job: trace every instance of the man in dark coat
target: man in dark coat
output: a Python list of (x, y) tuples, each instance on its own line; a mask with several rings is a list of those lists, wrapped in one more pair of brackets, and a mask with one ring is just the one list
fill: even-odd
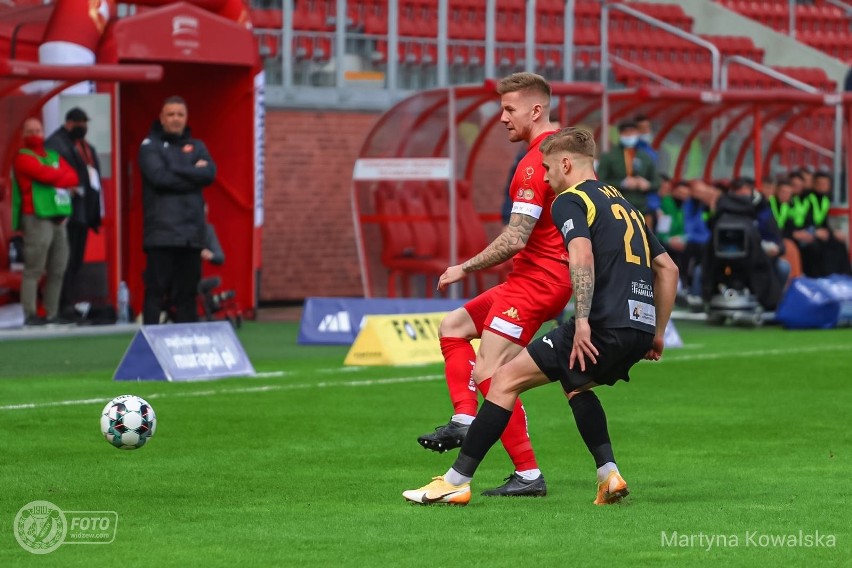
[(138, 158), (143, 181), (143, 204), (144, 226), (143, 247), (148, 258), (144, 276), (145, 291), (142, 321), (147, 325), (159, 323), (161, 311), (170, 304), (175, 305), (175, 323), (198, 321), (196, 294), (201, 275), (201, 251), (205, 249), (205, 223), (203, 190), (213, 182), (216, 172), (216, 167), (204, 143), (192, 137), (187, 125), (187, 107), (183, 98), (174, 96), (165, 100), (158, 120), (154, 122), (150, 132), (141, 145)]
[(56, 151), (75, 171), (79, 179), (79, 185), (71, 195), (72, 213), (66, 224), (69, 256), (60, 294), (60, 313), (66, 314), (73, 310), (74, 290), (79, 286), (78, 277), (83, 264), (89, 230), (97, 232), (101, 224), (101, 193), (100, 166), (96, 149), (86, 140), (89, 118), (82, 108), (76, 107), (66, 112), (64, 125), (58, 128), (45, 142), (45, 147)]

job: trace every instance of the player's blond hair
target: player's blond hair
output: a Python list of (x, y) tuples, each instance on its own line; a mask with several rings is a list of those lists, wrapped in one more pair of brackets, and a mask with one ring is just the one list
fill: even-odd
[(501, 95), (513, 92), (529, 90), (541, 94), (549, 104), (552, 94), (552, 90), (547, 80), (543, 76), (528, 72), (518, 72), (504, 78), (497, 84), (497, 93)]
[(547, 137), (540, 145), (540, 150), (542, 154), (547, 155), (560, 152), (592, 158), (596, 155), (596, 144), (592, 132), (584, 128), (576, 127), (567, 127)]

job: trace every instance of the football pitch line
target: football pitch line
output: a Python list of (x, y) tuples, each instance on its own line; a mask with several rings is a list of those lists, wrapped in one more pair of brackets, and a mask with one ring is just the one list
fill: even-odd
[[(145, 396), (146, 399), (203, 397), (220, 395), (241, 394), (250, 394), (275, 391), (297, 390), (316, 388), (335, 388), (348, 387), (353, 388), (436, 381), (443, 379), (444, 374), (429, 374), (427, 375), (341, 381), (327, 381), (285, 384), (279, 384), (199, 390), (195, 391), (153, 393)], [(799, 348), (767, 349), (715, 353), (672, 355), (672, 350), (666, 352), (663, 359), (658, 364), (669, 364), (683, 362), (782, 355), (814, 353), (833, 351), (851, 351), (852, 346), (845, 344), (829, 344)], [(66, 400), (0, 405), (0, 411), (7, 411), (106, 403), (110, 398), (87, 398)], [(368, 369), (364, 367), (355, 368), (334, 367), (317, 369), (310, 372), (318, 374), (327, 374)], [(286, 371), (257, 373), (256, 378), (286, 377), (297, 373)]]

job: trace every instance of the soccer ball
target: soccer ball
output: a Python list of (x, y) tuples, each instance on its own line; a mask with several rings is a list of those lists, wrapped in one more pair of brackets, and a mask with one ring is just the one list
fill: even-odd
[(122, 395), (110, 401), (103, 409), (100, 421), (101, 430), (107, 441), (117, 448), (128, 450), (141, 448), (156, 431), (156, 415), (151, 405), (142, 398), (132, 395)]

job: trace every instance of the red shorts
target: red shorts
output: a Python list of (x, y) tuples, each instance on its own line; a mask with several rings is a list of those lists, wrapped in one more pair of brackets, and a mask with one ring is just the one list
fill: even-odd
[(507, 281), (496, 286), (479, 295), (463, 306), (471, 317), (480, 337), (485, 329), (525, 347), (544, 323), (557, 317), (564, 309), (572, 294), (571, 284), (559, 285), (517, 275), (511, 275)]

